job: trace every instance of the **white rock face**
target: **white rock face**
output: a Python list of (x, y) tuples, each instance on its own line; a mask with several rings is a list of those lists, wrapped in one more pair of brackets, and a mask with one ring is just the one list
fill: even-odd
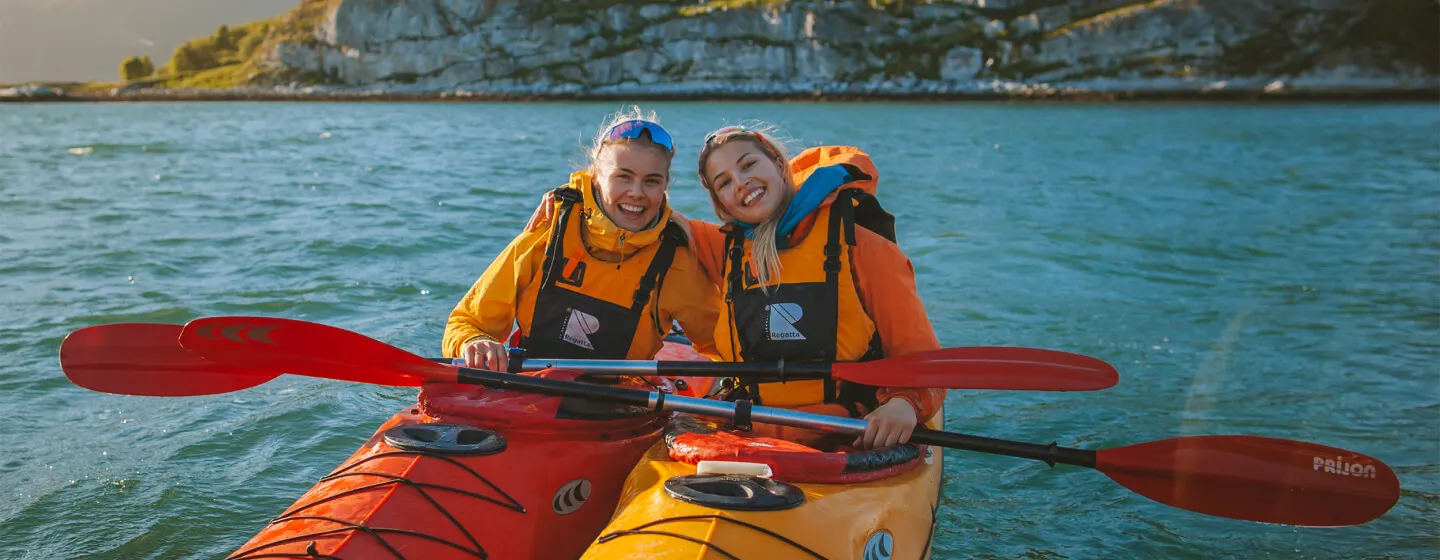
[[(1142, 4), (1120, 0), (1076, 0), (1027, 12), (1021, 0), (921, 0), (879, 9), (864, 1), (798, 0), (756, 8), (702, 10), (704, 2), (623, 2), (601, 9), (580, 8), (563, 0), (341, 0), (316, 29), (316, 41), (283, 43), (265, 58), (285, 75), (317, 77), (346, 89), (419, 92), (534, 93), (934, 93), (990, 91), (1047, 91), (1070, 88), (1215, 90), (1216, 83), (1267, 85), (1286, 77), (1284, 90), (1392, 82), (1408, 86), (1435, 79), (1412, 70), (1381, 70), (1365, 63), (1372, 54), (1333, 44), (1333, 24), (1365, 18), (1368, 0), (1159, 0)], [(1258, 40), (1288, 41), (1294, 47), (1279, 54), (1250, 46)], [(1281, 6), (1305, 5), (1307, 16), (1280, 18)], [(1335, 61), (1332, 68), (1318, 63), (1296, 66), (1287, 56), (1303, 61)]]
[(983, 52), (979, 49), (968, 47), (957, 47), (947, 52), (941, 63), (940, 70), (941, 80), (948, 82), (961, 82), (975, 79), (984, 68), (985, 57)]

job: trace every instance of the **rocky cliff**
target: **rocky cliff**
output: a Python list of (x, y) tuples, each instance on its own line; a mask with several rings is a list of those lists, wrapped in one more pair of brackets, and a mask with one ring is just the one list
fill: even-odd
[(316, 15), (308, 32), (269, 41), (257, 51), (251, 83), (325, 85), (325, 90), (407, 93), (587, 95), (873, 95), (1067, 91), (1165, 91), (1351, 89), (1435, 89), (1440, 66), (1440, 4), (1433, 0), (712, 0), (305, 0), (300, 8)]

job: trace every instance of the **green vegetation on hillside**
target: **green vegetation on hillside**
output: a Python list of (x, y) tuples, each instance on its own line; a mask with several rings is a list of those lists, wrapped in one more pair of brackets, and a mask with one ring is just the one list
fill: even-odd
[(168, 62), (156, 72), (152, 63), (149, 72), (143, 72), (143, 67), (132, 64), (132, 60), (144, 60), (148, 65), (149, 57), (131, 57), (121, 64), (121, 79), (130, 84), (170, 88), (223, 88), (249, 85), (269, 79), (277, 80), (283, 77), (273, 75), (274, 69), (261, 65), (258, 57), (284, 42), (314, 43), (315, 27), (338, 0), (301, 0), (299, 6), (278, 17), (231, 26), (221, 25), (212, 35), (191, 40), (177, 47)]
[(120, 69), (121, 80), (127, 82), (149, 77), (155, 72), (155, 68), (149, 56), (139, 56), (126, 58), (121, 64)]
[(703, 15), (714, 11), (723, 10), (748, 8), (767, 7), (785, 4), (789, 0), (707, 0), (693, 5), (680, 8), (679, 13), (684, 16), (694, 16)]

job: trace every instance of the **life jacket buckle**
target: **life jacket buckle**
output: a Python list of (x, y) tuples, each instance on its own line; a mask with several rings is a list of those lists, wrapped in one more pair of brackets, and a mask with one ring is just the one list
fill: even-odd
[(639, 286), (634, 294), (633, 301), (635, 308), (639, 309), (648, 304), (652, 291), (656, 287), (656, 282), (647, 277), (641, 280)]

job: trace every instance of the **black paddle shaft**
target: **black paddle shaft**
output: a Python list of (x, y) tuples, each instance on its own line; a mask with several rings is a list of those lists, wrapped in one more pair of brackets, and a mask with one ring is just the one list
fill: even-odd
[(457, 381), (462, 384), (481, 385), (492, 389), (505, 390), (510, 389), (562, 396), (601, 400), (645, 407), (651, 407), (651, 392), (615, 387), (609, 387), (522, 375), (511, 374), (461, 367), (457, 373)]
[(915, 443), (1031, 459), (1042, 461), (1053, 467), (1057, 463), (1092, 468), (1096, 465), (1096, 451), (1060, 447), (1054, 442), (1047, 445), (1010, 441), (965, 434), (932, 430), (920, 428), (914, 431), (909, 441)]
[[(502, 373), (462, 367), (457, 373), (457, 379), (460, 383), (480, 385), (496, 389), (526, 390), (548, 394), (609, 401), (644, 407), (663, 407), (663, 396), (645, 391)], [(1044, 445), (1004, 440), (921, 428), (914, 431), (909, 441), (915, 443), (1017, 457), (1043, 461), (1052, 466), (1058, 463), (1094, 468), (1096, 453), (1092, 451), (1060, 447), (1054, 443)], [(728, 414), (734, 416), (733, 402)]]

